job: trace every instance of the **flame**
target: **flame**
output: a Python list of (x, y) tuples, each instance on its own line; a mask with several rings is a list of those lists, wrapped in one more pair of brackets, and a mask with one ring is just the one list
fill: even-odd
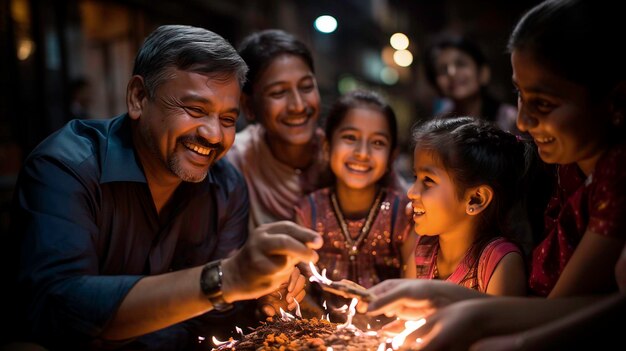
[[(379, 345), (377, 351), (381, 351), (398, 350), (403, 344), (407, 336), (425, 324), (426, 320), (423, 318), (416, 321), (405, 321), (405, 329), (400, 333), (394, 337), (387, 340)], [(416, 340), (417, 344), (422, 342), (421, 338), (417, 338)]]
[(309, 277), (309, 281), (313, 282), (317, 282), (323, 284), (330, 285), (333, 281), (326, 277), (326, 269), (323, 269), (321, 275), (318, 271), (313, 262), (309, 262), (309, 266), (311, 270), (312, 275)]
[(354, 316), (356, 313), (356, 306), (358, 302), (358, 298), (352, 298), (350, 305), (348, 309), (347, 319), (345, 323), (340, 325), (337, 327), (338, 329), (347, 328), (356, 329), (356, 327), (352, 324), (352, 320)]
[(242, 336), (243, 337), (244, 335), (242, 329), (237, 326), (235, 326), (236, 332)]
[[(238, 340), (234, 340), (232, 337), (230, 338), (226, 341), (222, 341), (218, 340), (214, 335), (212, 338), (212, 341), (215, 346), (227, 345), (226, 346), (226, 348), (233, 347), (237, 341)], [(211, 349), (214, 350), (216, 349)]]
[(399, 348), (403, 344), (406, 337), (413, 332), (425, 324), (426, 320), (423, 318), (416, 321), (405, 321), (405, 330), (393, 338), (392, 345), (395, 349)]
[(296, 310), (295, 315), (298, 317), (302, 318), (302, 314), (301, 311), (300, 306), (297, 300), (294, 297), (294, 301), (296, 304)]
[(279, 307), (280, 315), (281, 313), (281, 318), (283, 321), (287, 321), (295, 319), (295, 316), (291, 315), (290, 313), (286, 312), (281, 308), (283, 307)]

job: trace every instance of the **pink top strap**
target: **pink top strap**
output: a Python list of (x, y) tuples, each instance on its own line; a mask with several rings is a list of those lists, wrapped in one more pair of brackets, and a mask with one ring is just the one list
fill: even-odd
[(486, 292), (486, 289), (489, 283), (495, 269), (498, 264), (502, 259), (506, 255), (513, 252), (522, 253), (516, 245), (504, 238), (499, 237), (488, 244), (484, 249), (479, 260), (478, 271), (478, 280), (480, 291)]

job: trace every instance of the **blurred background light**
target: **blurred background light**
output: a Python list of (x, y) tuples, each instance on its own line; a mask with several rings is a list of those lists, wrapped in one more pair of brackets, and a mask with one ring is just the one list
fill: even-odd
[(408, 48), (409, 44), (409, 39), (405, 34), (401, 33), (394, 33), (390, 38), (390, 44), (394, 49), (399, 50), (404, 50)]
[(382, 82), (388, 85), (393, 85), (397, 83), (399, 79), (399, 75), (397, 70), (391, 67), (385, 67), (381, 70), (380, 74), (380, 78)]
[(337, 27), (337, 20), (333, 17), (329, 15), (322, 15), (317, 18), (314, 23), (314, 27), (319, 31), (323, 33), (331, 33), (335, 31)]
[(397, 50), (393, 55), (394, 62), (399, 66), (403, 67), (407, 67), (410, 66), (413, 61), (413, 56), (410, 51), (406, 50)]
[(352, 76), (350, 75), (343, 75), (338, 81), (337, 87), (340, 94), (344, 94), (350, 91), (357, 89), (359, 85), (358, 81)]

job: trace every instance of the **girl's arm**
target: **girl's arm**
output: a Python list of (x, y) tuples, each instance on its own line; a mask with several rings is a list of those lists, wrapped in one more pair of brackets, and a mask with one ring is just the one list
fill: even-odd
[(525, 296), (527, 293), (527, 279), (524, 261), (523, 257), (517, 252), (511, 252), (504, 256), (497, 265), (489, 281), (486, 291), (487, 294), (495, 295), (518, 296)]
[(621, 238), (602, 236), (587, 229), (584, 235), (574, 253), (567, 264), (555, 286), (549, 296), (550, 298), (572, 296), (576, 296), (594, 294), (615, 291), (616, 287), (614, 272), (615, 265), (624, 246), (625, 240)]
[(617, 321), (626, 321), (626, 294), (621, 293), (609, 296), (605, 299), (596, 303), (592, 303), (569, 315), (564, 316), (552, 322), (518, 333), (484, 339), (473, 345), (470, 351), (478, 351), (487, 350), (491, 351), (508, 350), (553, 350), (557, 344), (562, 349), (570, 349), (597, 348), (601, 345), (618, 345), (624, 341), (620, 331), (623, 325)]
[(466, 350), (478, 340), (491, 336), (520, 332), (555, 320), (602, 300), (603, 296), (582, 297), (554, 299), (519, 297), (495, 297), (484, 299), (474, 299), (458, 302), (438, 310), (433, 314), (426, 317), (426, 324), (408, 336), (406, 340), (414, 340), (419, 337), (424, 341), (420, 346), (420, 350), (428, 351), (433, 350)]

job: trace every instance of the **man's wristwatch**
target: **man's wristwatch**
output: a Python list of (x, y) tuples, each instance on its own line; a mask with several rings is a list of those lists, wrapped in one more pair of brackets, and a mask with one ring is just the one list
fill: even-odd
[(210, 262), (203, 267), (200, 279), (200, 286), (202, 291), (210, 302), (211, 302), (215, 310), (220, 311), (226, 311), (231, 309), (233, 305), (226, 302), (223, 297), (222, 286), (222, 275), (221, 260)]

